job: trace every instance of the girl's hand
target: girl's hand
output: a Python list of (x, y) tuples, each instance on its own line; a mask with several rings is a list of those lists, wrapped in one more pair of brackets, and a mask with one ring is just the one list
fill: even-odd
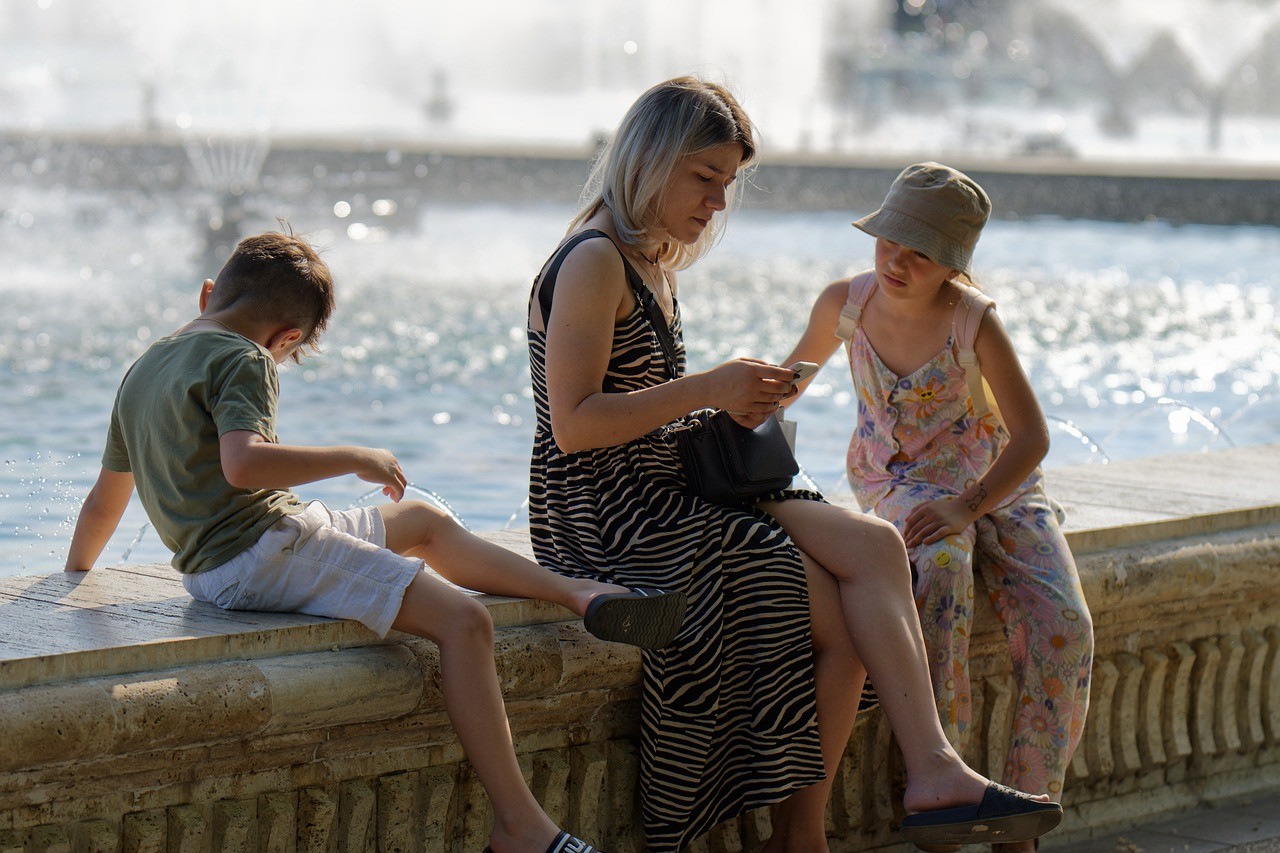
[(722, 364), (706, 373), (709, 403), (713, 406), (730, 412), (741, 425), (748, 426), (753, 422), (757, 426), (779, 409), (782, 401), (795, 393), (794, 374), (789, 368), (781, 367), (756, 359), (740, 358)]
[(907, 514), (904, 529), (904, 541), (908, 547), (915, 547), (922, 544), (932, 544), (950, 535), (961, 533), (979, 517), (968, 509), (960, 499), (955, 497), (949, 497), (928, 501), (917, 505)]

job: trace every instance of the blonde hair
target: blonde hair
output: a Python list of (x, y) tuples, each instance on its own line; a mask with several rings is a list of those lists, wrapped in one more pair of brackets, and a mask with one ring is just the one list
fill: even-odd
[[(593, 164), (581, 197), (581, 207), (570, 224), (569, 231), (577, 229), (604, 207), (609, 208), (618, 237), (628, 246), (637, 247), (647, 242), (679, 159), (728, 143), (742, 145), (742, 166), (749, 166), (756, 155), (753, 128), (743, 108), (724, 86), (685, 75), (656, 85), (641, 95), (627, 112), (613, 135)], [(660, 255), (671, 269), (684, 269), (710, 250), (722, 232), (724, 215), (715, 216), (694, 244), (666, 243)], [(726, 203), (731, 206), (737, 181), (728, 188)]]

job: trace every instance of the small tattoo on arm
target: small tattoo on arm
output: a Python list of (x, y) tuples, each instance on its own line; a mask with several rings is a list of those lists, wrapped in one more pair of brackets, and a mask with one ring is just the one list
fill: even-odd
[(966, 503), (971, 512), (977, 512), (978, 508), (987, 496), (987, 492), (982, 484), (978, 482), (977, 486), (978, 492)]

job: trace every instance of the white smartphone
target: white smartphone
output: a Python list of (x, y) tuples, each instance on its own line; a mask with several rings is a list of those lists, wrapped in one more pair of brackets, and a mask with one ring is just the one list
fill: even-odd
[(797, 384), (807, 379), (816, 373), (819, 369), (819, 365), (812, 362), (801, 361), (793, 364), (789, 367), (795, 374), (793, 382)]

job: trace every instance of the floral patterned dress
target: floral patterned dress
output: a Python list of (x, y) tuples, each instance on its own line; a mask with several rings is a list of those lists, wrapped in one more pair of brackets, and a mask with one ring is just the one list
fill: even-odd
[[(916, 578), (916, 601), (928, 650), (940, 718), (953, 745), (962, 749), (973, 719), (968, 654), (974, 606), (973, 574), (976, 562), (1008, 640), (1016, 680), (1015, 717), (1003, 775), (1004, 783), (1028, 792), (1061, 796), (1066, 768), (1080, 739), (1087, 711), (1093, 647), (1092, 624), (1075, 565), (1037, 469), (1015, 492), (961, 533), (909, 550)], [(874, 272), (852, 277), (843, 327), (857, 396), (857, 422), (847, 455), (849, 481), (862, 507), (904, 529), (907, 513), (921, 502), (957, 495), (982, 476), (1010, 439), (996, 415), (974, 402), (959, 353), (973, 348), (961, 318), (976, 307), (978, 318), (992, 303), (966, 287), (947, 346), (909, 376), (898, 376), (883, 363), (859, 324), (861, 309), (875, 288)]]

